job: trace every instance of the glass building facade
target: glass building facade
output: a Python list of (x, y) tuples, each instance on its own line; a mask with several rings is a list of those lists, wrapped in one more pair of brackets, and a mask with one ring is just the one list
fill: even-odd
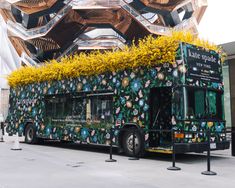
[(230, 87), (229, 70), (228, 61), (226, 61), (223, 66), (224, 89), (224, 111), (226, 123), (228, 128), (231, 128), (232, 125), (231, 120), (231, 106), (230, 99), (231, 101), (230, 96)]

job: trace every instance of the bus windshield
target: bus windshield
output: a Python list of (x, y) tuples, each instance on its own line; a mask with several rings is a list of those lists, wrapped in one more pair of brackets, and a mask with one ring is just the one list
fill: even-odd
[(208, 119), (221, 120), (223, 119), (222, 102), (222, 94), (223, 93), (212, 90), (199, 89), (191, 88), (186, 88), (185, 99), (186, 99), (185, 104), (186, 119)]

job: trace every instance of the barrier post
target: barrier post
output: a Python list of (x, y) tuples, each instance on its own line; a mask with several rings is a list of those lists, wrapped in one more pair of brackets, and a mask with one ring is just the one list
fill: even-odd
[(175, 166), (175, 132), (172, 128), (171, 135), (172, 133), (172, 166), (167, 168), (169, 170), (178, 171), (176, 170), (181, 170), (181, 168)]
[(231, 149), (232, 147), (231, 152), (232, 156), (235, 156), (235, 127), (233, 124), (231, 131)]
[(4, 128), (4, 123), (2, 121), (1, 124), (2, 134), (5, 135)]
[(3, 136), (4, 134), (4, 129), (3, 122), (1, 122), (0, 125), (0, 142), (4, 142)]
[(113, 128), (111, 128), (110, 131), (110, 155), (109, 159), (105, 160), (105, 162), (117, 162), (117, 160), (113, 159), (112, 156), (113, 140)]
[(135, 152), (135, 141), (136, 129), (133, 129), (133, 142), (132, 140), (133, 146), (133, 156), (128, 158), (130, 159), (128, 160), (139, 160), (139, 159)]
[(216, 173), (212, 171), (211, 172), (210, 158), (211, 158), (210, 155), (210, 147), (211, 141), (210, 143), (211, 137), (210, 127), (209, 130), (207, 132), (208, 136), (206, 137), (208, 137), (207, 152), (207, 171), (202, 172), (201, 174), (206, 175), (215, 175), (218, 173)]

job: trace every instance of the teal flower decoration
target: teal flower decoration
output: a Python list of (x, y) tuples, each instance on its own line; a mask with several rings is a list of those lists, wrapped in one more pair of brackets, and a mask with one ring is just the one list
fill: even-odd
[(54, 88), (50, 88), (48, 91), (49, 96), (50, 95), (54, 94)]
[(151, 69), (150, 72), (151, 76), (154, 77), (155, 77), (157, 73), (155, 69)]
[(142, 99), (140, 100), (139, 101), (139, 106), (142, 107), (144, 106), (144, 100)]
[(74, 84), (71, 89), (73, 90), (71, 91), (76, 91), (76, 88)]
[(216, 131), (217, 132), (221, 132), (222, 131), (222, 127), (221, 126), (217, 126), (215, 127)]
[(38, 130), (39, 127), (39, 123), (37, 122), (36, 121), (35, 125)]
[(120, 87), (121, 84), (120, 81), (117, 80), (116, 83), (116, 87)]
[(94, 135), (92, 139), (93, 143), (96, 143), (98, 140), (96, 135), (95, 136)]
[(126, 100), (125, 97), (120, 97), (120, 100), (122, 105), (126, 104)]
[(33, 108), (32, 112), (32, 116), (36, 117), (35, 116), (37, 115), (37, 111), (36, 108)]
[(47, 129), (46, 127), (46, 134), (47, 136), (50, 135), (51, 131), (52, 130), (48, 127)]
[(114, 132), (114, 136), (118, 136), (119, 132), (119, 130), (115, 130)]
[(19, 127), (18, 132), (19, 130), (19, 134), (22, 134), (24, 130), (24, 125), (22, 123)]
[(23, 98), (21, 99), (25, 98), (26, 95), (25, 92), (22, 92), (20, 98)]
[(82, 128), (81, 132), (81, 136), (84, 141), (89, 135), (89, 132), (87, 128)]
[(150, 107), (146, 104), (145, 104), (143, 109), (145, 110), (143, 111), (147, 111), (149, 108)]
[(136, 109), (134, 109), (133, 114), (135, 117), (138, 113), (138, 110)]
[(223, 123), (216, 123), (215, 130), (216, 128), (216, 132), (223, 132), (221, 131), (225, 128), (224, 127)]
[(202, 129), (203, 128), (206, 126), (206, 122), (202, 122), (201, 125)]
[(176, 68), (173, 72), (173, 76), (176, 77), (178, 77), (178, 70)]
[(131, 88), (134, 92), (138, 92), (142, 86), (140, 79), (137, 79), (133, 80), (131, 84)]
[(83, 90), (86, 91), (91, 91), (91, 86), (89, 84), (85, 84)]
[(219, 88), (218, 83), (214, 83), (213, 81), (212, 86), (212, 87), (216, 89)]
[(97, 79), (98, 83), (101, 82), (102, 79), (101, 76), (97, 76)]

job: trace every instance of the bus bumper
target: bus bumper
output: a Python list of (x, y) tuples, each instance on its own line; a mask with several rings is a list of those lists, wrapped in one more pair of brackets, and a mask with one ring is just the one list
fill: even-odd
[[(201, 153), (205, 151), (207, 151), (208, 145), (206, 142), (204, 143), (176, 143), (175, 146), (175, 152), (177, 153), (181, 153), (192, 152)], [(210, 145), (211, 150), (222, 150), (229, 149), (230, 145), (230, 142), (228, 141), (222, 141), (224, 142), (211, 143), (211, 147)]]

